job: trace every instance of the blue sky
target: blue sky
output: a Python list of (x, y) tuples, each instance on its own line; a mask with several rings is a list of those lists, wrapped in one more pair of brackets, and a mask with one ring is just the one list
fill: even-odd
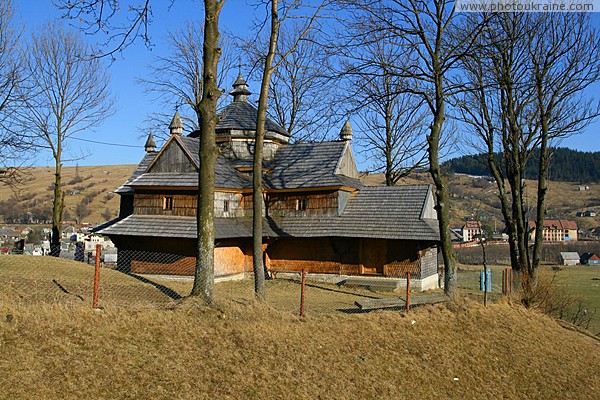
[[(115, 144), (115, 145), (98, 144), (77, 140), (70, 141), (70, 149), (73, 155), (84, 153), (91, 154), (83, 160), (76, 161), (80, 165), (132, 164), (139, 162), (144, 153), (143, 146), (145, 139), (144, 122), (151, 113), (162, 108), (151, 96), (144, 93), (142, 88), (135, 80), (144, 76), (155, 55), (165, 55), (164, 39), (168, 31), (173, 31), (184, 26), (186, 20), (195, 21), (203, 16), (200, 0), (175, 0), (170, 8), (170, 0), (153, 1), (154, 20), (150, 27), (153, 47), (149, 49), (140, 41), (126, 49), (109, 67), (112, 91), (116, 98), (116, 112), (92, 132), (83, 133), (76, 136), (83, 139)], [(61, 13), (52, 6), (52, 0), (14, 0), (17, 21), (23, 24), (29, 31), (49, 19), (60, 25), (68, 22), (59, 19)], [(246, 0), (230, 0), (225, 3), (221, 18), (221, 29), (240, 35), (250, 34), (255, 11)], [(600, 151), (600, 122), (596, 122), (588, 128), (584, 134), (566, 139), (560, 145), (584, 151)], [(51, 155), (39, 154), (35, 164), (40, 166), (51, 165)], [(593, 97), (600, 98), (600, 84), (596, 84), (592, 92)], [(258, 83), (250, 82), (251, 89), (258, 87)], [(593, 16), (596, 22), (600, 21), (600, 15)], [(65, 165), (74, 165), (76, 162), (65, 162)]]

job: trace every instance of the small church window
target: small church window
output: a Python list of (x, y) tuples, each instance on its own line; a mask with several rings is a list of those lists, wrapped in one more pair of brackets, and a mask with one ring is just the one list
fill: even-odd
[(168, 196), (163, 198), (163, 210), (167, 211), (169, 210), (173, 210), (173, 197), (168, 197)]
[(296, 199), (296, 211), (305, 211), (307, 207), (306, 206), (306, 199), (304, 198), (300, 198), (302, 199)]
[(228, 211), (229, 213), (229, 200), (224, 200), (223, 203), (223, 212), (227, 213)]

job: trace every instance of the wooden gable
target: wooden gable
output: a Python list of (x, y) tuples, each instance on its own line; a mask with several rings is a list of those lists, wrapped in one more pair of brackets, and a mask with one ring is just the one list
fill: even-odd
[(356, 165), (350, 145), (347, 142), (338, 162), (336, 167), (335, 174), (347, 176), (353, 178), (358, 179), (359, 177)]
[(435, 209), (435, 201), (431, 187), (430, 187), (427, 193), (421, 216), (420, 218), (429, 219), (437, 219), (437, 213)]
[(167, 142), (163, 148), (149, 167), (147, 172), (154, 173), (167, 173), (171, 172), (184, 173), (198, 172), (190, 156), (174, 134)]

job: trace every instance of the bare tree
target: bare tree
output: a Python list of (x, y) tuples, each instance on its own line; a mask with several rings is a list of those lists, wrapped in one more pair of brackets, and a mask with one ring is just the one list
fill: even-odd
[(264, 201), (263, 197), (262, 174), (263, 149), (268, 100), (272, 75), (282, 62), (294, 51), (310, 30), (320, 12), (325, 5), (326, 1), (321, 2), (315, 9), (314, 13), (308, 17), (302, 29), (300, 29), (294, 45), (287, 49), (287, 52), (281, 55), (277, 63), (274, 63), (277, 48), (280, 25), (282, 21), (291, 17), (292, 13), (301, 6), (302, 2), (295, 0), (289, 2), (282, 2), (282, 10), (280, 18), (280, 3), (276, 0), (269, 0), (265, 3), (270, 5), (268, 15), (270, 22), (270, 32), (268, 50), (264, 58), (264, 65), (259, 100), (253, 159), (253, 266), (255, 282), (255, 296), (260, 301), (264, 301), (266, 297), (265, 288), (265, 276), (263, 260), (263, 244), (262, 240), (263, 214), (263, 207)]
[(445, 292), (450, 295), (454, 294), (456, 287), (455, 253), (452, 245), (450, 231), (449, 185), (440, 164), (441, 145), (448, 132), (446, 108), (452, 95), (461, 88), (454, 86), (450, 78), (460, 59), (468, 53), (480, 29), (480, 25), (461, 35), (464, 29), (461, 23), (464, 18), (454, 12), (454, 2), (449, 0), (395, 0), (385, 1), (363, 0), (347, 1), (360, 11), (359, 18), (364, 18), (363, 23), (381, 31), (384, 36), (402, 38), (404, 45), (411, 49), (413, 56), (407, 64), (397, 66), (396, 74), (413, 81), (411, 92), (420, 97), (429, 111), (429, 134), (426, 136), (429, 168), (435, 187), (436, 208), (440, 233), (441, 247), (444, 263), (444, 273)]
[(386, 186), (392, 186), (416, 169), (424, 166), (427, 157), (425, 136), (426, 116), (422, 100), (411, 92), (410, 81), (396, 74), (398, 67), (408, 62), (409, 53), (399, 37), (388, 37), (359, 23), (349, 30), (352, 37), (361, 37), (351, 51), (340, 49), (344, 54), (341, 64), (342, 68), (341, 73), (349, 83), (345, 86), (350, 87), (348, 103), (353, 106), (351, 112), (357, 116), (358, 121), (356, 130), (362, 143), (363, 152), (371, 162), (373, 170), (377, 172), (385, 172)]
[(133, 0), (57, 0), (53, 3), (63, 12), (63, 17), (76, 22), (79, 28), (87, 35), (101, 34), (102, 42), (94, 55), (98, 57), (114, 56), (114, 54), (123, 50), (136, 41), (140, 37), (147, 46), (151, 46), (151, 38), (148, 29), (153, 15), (151, 6), (152, 0), (137, 1)]
[(277, 0), (270, 0), (270, 35), (268, 51), (264, 60), (264, 66), (259, 99), (256, 132), (255, 137), (253, 161), (253, 267), (255, 292), (256, 298), (260, 301), (266, 301), (265, 280), (265, 276), (263, 260), (263, 245), (262, 241), (263, 221), (263, 212), (262, 207), (264, 203), (262, 185), (262, 173), (263, 147), (266, 121), (267, 103), (271, 77), (273, 73), (273, 62), (276, 50), (280, 24), (278, 2)]
[(217, 105), (221, 92), (217, 84), (218, 62), (221, 55), (221, 49), (219, 45), (219, 16), (225, 0), (204, 0), (204, 7), (205, 14), (204, 21), (202, 91), (202, 98), (199, 105), (200, 125), (200, 135), (199, 158), (200, 162), (199, 175), (199, 184), (197, 220), (197, 231), (198, 243), (194, 284), (190, 296), (201, 296), (207, 304), (212, 304), (214, 300), (213, 288), (214, 284), (214, 247), (215, 243), (214, 206), (215, 169), (218, 150), (216, 143), (215, 129), (219, 119), (217, 113)]
[[(269, 93), (267, 116), (286, 130), (291, 136), (293, 141), (323, 141), (334, 126), (338, 126), (345, 115), (339, 104), (337, 85), (338, 81), (334, 74), (331, 59), (322, 44), (331, 39), (322, 31), (315, 29), (302, 33), (305, 27), (302, 21), (295, 20), (281, 26), (274, 62), (278, 67), (273, 71)], [(241, 38), (240, 50), (244, 53), (251, 66), (251, 77), (257, 78), (264, 71), (254, 67), (264, 59), (263, 49), (268, 47), (267, 40), (261, 36), (252, 40)]]
[[(214, 242), (215, 238), (214, 221), (214, 198), (215, 168), (218, 151), (215, 141), (215, 128), (218, 122), (217, 104), (221, 94), (217, 84), (218, 64), (222, 51), (219, 45), (219, 15), (226, 0), (204, 0), (204, 28), (202, 62), (202, 97), (198, 107), (200, 137), (199, 156), (200, 161), (197, 216), (197, 253), (194, 284), (190, 296), (199, 296), (208, 304), (212, 304), (214, 300), (213, 290), (214, 284)], [(140, 2), (111, 0), (56, 0), (67, 18), (77, 19), (84, 29), (89, 33), (106, 32), (108, 37), (105, 45), (108, 50), (102, 55), (110, 55), (122, 50), (139, 38), (149, 44), (148, 26), (152, 13), (150, 0)], [(121, 3), (127, 3), (128, 7), (120, 8)], [(118, 12), (124, 9), (123, 13)]]
[(73, 135), (87, 131), (100, 123), (111, 113), (112, 103), (108, 87), (109, 78), (100, 60), (89, 58), (89, 49), (77, 35), (56, 25), (46, 25), (32, 35), (31, 44), (27, 50), (27, 59), (25, 65), (27, 76), (26, 85), (20, 89), (20, 96), (23, 106), (17, 113), (21, 128), (36, 135), (40, 146), (50, 151), (54, 160), (54, 194), (52, 220), (51, 254), (58, 257), (60, 253), (60, 234), (64, 203), (64, 193), (61, 186), (62, 168), (66, 146)]
[[(536, 220), (536, 227), (542, 227), (545, 216), (546, 177), (551, 157), (550, 143), (581, 131), (600, 111), (599, 104), (583, 97), (583, 91), (599, 78), (600, 44), (597, 31), (590, 26), (588, 16), (575, 14), (498, 14), (491, 21), (490, 27), (480, 38), (480, 47), (464, 63), (469, 90), (462, 99), (461, 106), (463, 117), (484, 145), (489, 167), (497, 182), (502, 209), (508, 230), (512, 266), (521, 278), (523, 304), (530, 305), (541, 253), (542, 229), (536, 229), (533, 251), (528, 248), (530, 212), (523, 195), (525, 189), (523, 181), (525, 168), (535, 149), (539, 150)], [(497, 162), (497, 151), (503, 152), (502, 163)], [(510, 198), (505, 185), (505, 179), (510, 187)]]
[[(482, 32), (478, 40), (478, 45), (471, 55), (463, 59), (467, 90), (459, 103), (463, 119), (474, 131), (484, 147), (479, 149), (485, 152), (487, 161), (498, 187), (498, 193), (508, 233), (511, 252), (511, 262), (514, 270), (519, 272), (527, 269), (527, 219), (524, 215), (523, 186), (523, 171), (530, 156), (532, 142), (536, 134), (535, 126), (531, 122), (533, 111), (532, 87), (523, 77), (527, 76), (528, 62), (525, 42), (529, 36), (528, 32), (533, 25), (529, 20), (535, 16), (528, 14), (507, 14), (495, 16), (489, 23), (489, 28)], [(496, 154), (499, 150), (503, 156), (500, 164)], [(477, 15), (472, 24), (481, 23)]]
[(13, 19), (13, 12), (12, 1), (8, 0), (0, 3), (0, 166), (1, 172), (0, 181), (13, 187), (21, 181), (22, 172), (18, 167), (24, 163), (31, 147), (31, 136), (26, 132), (16, 132), (13, 119), (14, 110), (19, 108), (18, 86), (22, 84), (24, 74), (21, 55), (20, 38), (20, 32), (15, 26)]
[(600, 79), (600, 31), (591, 25), (590, 16), (583, 13), (558, 13), (554, 14), (542, 14), (544, 18), (538, 26), (540, 30), (539, 34), (531, 37), (529, 50), (532, 66), (532, 73), (536, 111), (536, 123), (539, 127), (539, 155), (536, 224), (533, 252), (529, 265), (528, 278), (524, 283), (524, 303), (528, 306), (533, 297), (533, 286), (536, 281), (536, 272), (540, 264), (546, 204), (547, 178), (551, 155), (550, 147), (553, 140), (581, 132), (591, 121), (600, 115), (600, 102), (589, 99), (584, 93), (589, 86)]
[[(202, 97), (202, 80), (203, 34), (204, 30), (201, 24), (188, 21), (185, 28), (168, 34), (167, 41), (170, 54), (156, 57), (150, 66), (151, 72), (138, 80), (145, 88), (146, 92), (155, 95), (162, 103), (166, 111), (174, 107), (178, 108), (183, 120), (194, 130), (200, 126), (200, 104)], [(227, 79), (229, 71), (234, 67), (234, 58), (227, 37), (220, 39), (220, 45), (224, 50), (219, 62), (217, 81), (218, 87), (223, 87), (225, 79)], [(153, 126), (165, 127), (172, 117), (172, 112), (162, 112), (150, 116), (149, 123)], [(153, 129), (160, 135), (161, 129)]]

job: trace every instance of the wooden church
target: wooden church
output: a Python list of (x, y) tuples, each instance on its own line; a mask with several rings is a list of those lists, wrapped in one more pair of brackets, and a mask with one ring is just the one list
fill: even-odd
[[(437, 250), (439, 232), (431, 186), (426, 185), (387, 187), (366, 187), (359, 179), (351, 145), (352, 131), (348, 121), (342, 129), (339, 140), (315, 143), (290, 143), (290, 134), (268, 119), (264, 143), (264, 263), (269, 272), (305, 270), (309, 273), (393, 277), (405, 277), (410, 270), (414, 288), (424, 290), (438, 286)], [(193, 275), (196, 249), (196, 211), (198, 184), (198, 130), (184, 137), (180, 116), (176, 113), (169, 127), (171, 136), (158, 152), (151, 134), (146, 143), (146, 154), (130, 178), (116, 191), (121, 197), (120, 217), (97, 228), (98, 232), (109, 237), (118, 248), (119, 268), (130, 273)], [(252, 273), (252, 162), (257, 110), (248, 100), (248, 87), (241, 74), (233, 85), (233, 101), (222, 111), (216, 133), (221, 152), (217, 160), (215, 192), (215, 276)]]

